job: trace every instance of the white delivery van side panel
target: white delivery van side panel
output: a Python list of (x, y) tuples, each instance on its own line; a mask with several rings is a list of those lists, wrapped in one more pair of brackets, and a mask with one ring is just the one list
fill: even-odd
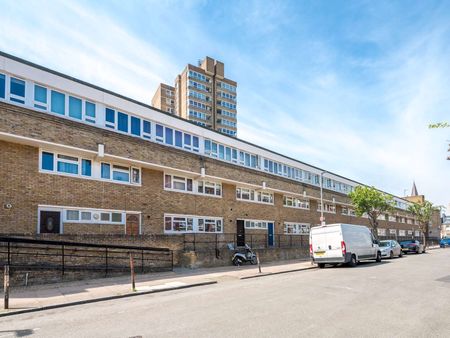
[(310, 235), (310, 243), (312, 247), (312, 255), (315, 260), (318, 259), (326, 260), (331, 262), (334, 259), (336, 263), (343, 260), (342, 252), (341, 248), (342, 236), (342, 229), (340, 224), (331, 224), (333, 225), (320, 226), (311, 228)]

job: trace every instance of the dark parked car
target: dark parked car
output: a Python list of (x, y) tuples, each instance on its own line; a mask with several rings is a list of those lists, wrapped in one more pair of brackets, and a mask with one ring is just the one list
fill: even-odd
[(440, 245), (441, 248), (450, 247), (450, 238), (443, 238), (442, 240), (441, 238)]
[(425, 253), (425, 249), (424, 245), (417, 240), (407, 240), (399, 242), (402, 249), (402, 252), (406, 254), (409, 253), (417, 253), (415, 254)]

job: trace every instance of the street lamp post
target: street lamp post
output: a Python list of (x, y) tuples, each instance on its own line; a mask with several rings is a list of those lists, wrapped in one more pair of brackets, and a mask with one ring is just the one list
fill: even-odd
[(323, 214), (323, 179), (323, 174), (327, 172), (326, 171), (322, 171), (320, 175), (320, 195), (321, 211), (320, 222), (321, 220), (321, 225), (325, 225), (325, 220)]

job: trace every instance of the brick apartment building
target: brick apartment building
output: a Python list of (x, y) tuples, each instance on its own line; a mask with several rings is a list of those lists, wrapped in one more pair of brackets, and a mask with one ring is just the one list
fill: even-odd
[[(4, 234), (19, 234), (31, 236), (48, 236), (91, 235), (102, 236), (119, 235), (132, 242), (146, 236), (154, 238), (176, 238), (181, 234), (233, 234), (239, 244), (245, 243), (251, 233), (265, 235), (268, 247), (277, 246), (278, 235), (307, 240), (310, 226), (320, 223), (320, 180), (323, 173), (324, 211), (327, 223), (340, 222), (369, 225), (367, 218), (355, 217), (347, 194), (360, 183), (204, 127), (120, 95), (3, 53), (0, 57), (0, 201), (0, 232)], [(414, 217), (406, 212), (409, 201), (395, 196), (397, 210), (380, 221), (379, 235), (402, 236), (419, 235)], [(439, 214), (432, 224), (438, 226)]]
[(225, 77), (224, 66), (222, 62), (207, 57), (198, 64), (198, 66), (188, 64), (182, 72), (176, 78), (174, 87), (163, 83), (160, 84), (152, 99), (152, 106), (164, 111), (171, 113), (200, 125), (233, 137), (237, 137), (237, 124), (236, 93), (237, 83)]

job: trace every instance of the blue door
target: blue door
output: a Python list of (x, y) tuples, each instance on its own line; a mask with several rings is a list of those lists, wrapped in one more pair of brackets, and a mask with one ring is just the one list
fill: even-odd
[(268, 246), (274, 246), (274, 223), (268, 223)]

